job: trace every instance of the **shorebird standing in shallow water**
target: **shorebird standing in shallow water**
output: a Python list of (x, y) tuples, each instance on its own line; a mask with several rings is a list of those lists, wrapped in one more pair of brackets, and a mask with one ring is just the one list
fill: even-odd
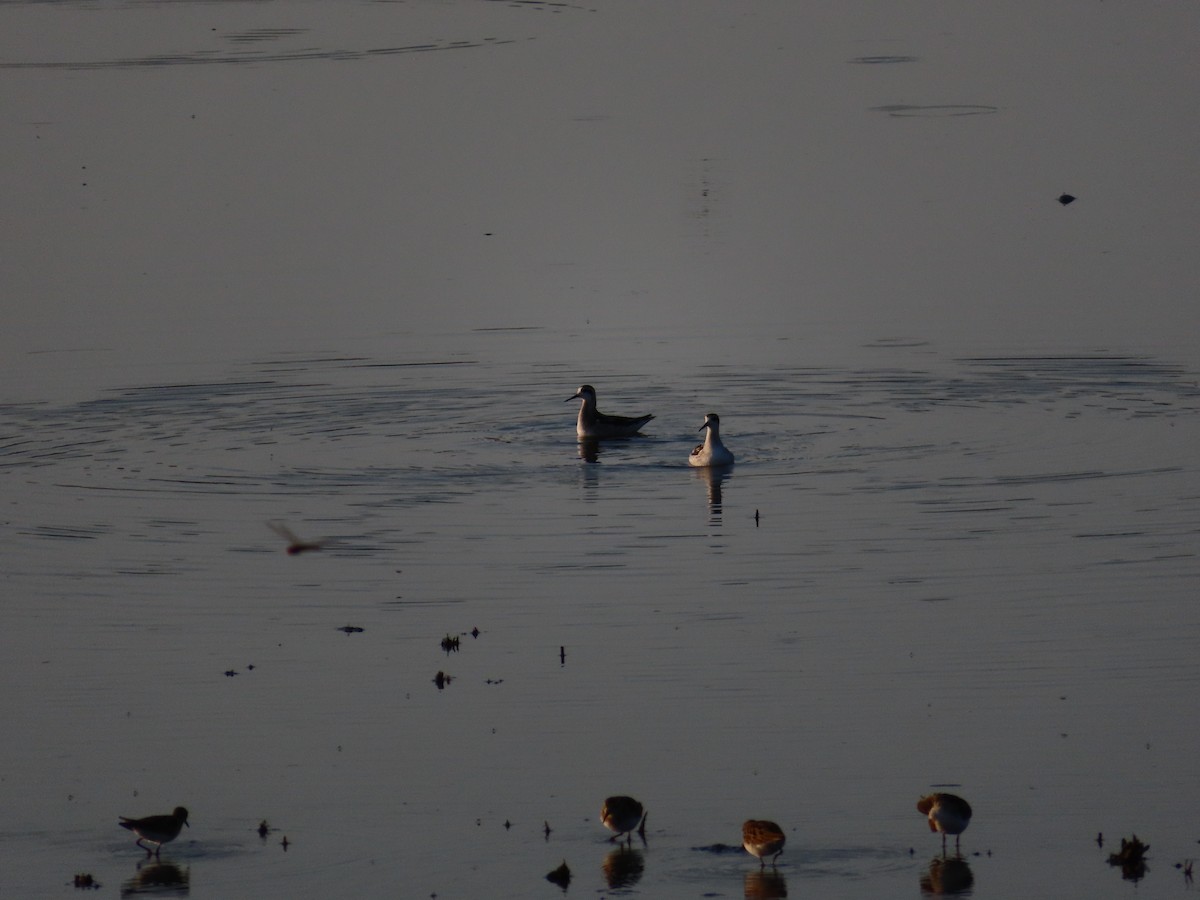
[(711, 467), (731, 465), (734, 461), (734, 456), (722, 443), (719, 433), (719, 416), (715, 413), (710, 413), (705, 416), (704, 424), (698, 430), (707, 430), (705, 441), (693, 449), (689, 458), (689, 464), (696, 467)]
[(942, 833), (942, 849), (944, 857), (946, 850), (946, 834), (955, 835), (956, 854), (959, 852), (959, 837), (968, 825), (972, 816), (972, 810), (967, 801), (957, 795), (939, 792), (924, 796), (917, 802), (917, 811), (927, 815), (930, 831)]
[[(178, 836), (183, 826), (188, 825), (188, 812), (186, 808), (178, 807), (169, 815), (158, 815), (135, 819), (120, 817), (119, 825), (138, 834), (137, 845), (146, 851), (148, 859), (151, 855), (158, 856), (162, 844), (172, 841)], [(156, 845), (153, 852), (142, 843), (143, 840)]]
[(613, 796), (606, 799), (601, 810), (601, 822), (614, 834), (610, 841), (617, 839), (626, 834), (630, 843), (632, 843), (632, 833), (638, 829), (644, 838), (644, 825), (646, 814), (641, 803), (630, 796)]
[(566, 398), (565, 403), (578, 398), (582, 401), (577, 421), (577, 437), (581, 439), (597, 439), (627, 437), (635, 435), (649, 421), (655, 417), (651, 414), (635, 417), (629, 417), (605, 414), (598, 411), (595, 388), (586, 384), (581, 386), (573, 396)]
[(782, 852), (787, 838), (779, 825), (772, 821), (766, 820), (747, 820), (743, 825), (743, 846), (752, 855), (760, 859), (760, 869), (765, 867), (765, 857), (771, 856), (774, 867), (775, 861)]

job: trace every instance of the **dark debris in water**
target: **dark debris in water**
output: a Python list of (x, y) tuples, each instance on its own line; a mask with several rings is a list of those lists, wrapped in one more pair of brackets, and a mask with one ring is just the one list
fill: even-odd
[(439, 670), (432, 681), (440, 691), (453, 680), (452, 676), (448, 675), (442, 671)]
[(1124, 880), (1138, 881), (1149, 871), (1145, 861), (1145, 857), (1151, 846), (1144, 843), (1134, 834), (1129, 841), (1122, 837), (1120, 851), (1109, 855), (1108, 862), (1110, 866), (1120, 866), (1122, 870), (1122, 876)]
[(1121, 838), (1121, 852), (1110, 854), (1109, 861), (1111, 865), (1122, 865), (1143, 860), (1151, 845), (1143, 843), (1135, 834), (1128, 840)]
[(447, 655), (452, 652), (457, 652), (460, 648), (460, 636), (452, 636), (447, 633), (441, 642), (441, 648)]
[(78, 889), (101, 889), (101, 884), (89, 873), (80, 873), (74, 875), (73, 886)]
[(1075, 201), (1078, 198), (1068, 193), (1063, 193), (1057, 198), (1059, 203), (1065, 206)]
[(341, 631), (348, 635), (356, 633), (362, 633), (365, 628), (350, 625), (346, 625), (338, 628), (337, 630)]
[(566, 891), (569, 886), (571, 878), (571, 872), (565, 860), (561, 864), (561, 865), (546, 875), (546, 879)]

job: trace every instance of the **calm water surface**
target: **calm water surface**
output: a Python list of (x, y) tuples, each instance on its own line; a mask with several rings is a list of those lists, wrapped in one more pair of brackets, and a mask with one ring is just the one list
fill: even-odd
[[(460, 3), (0, 3), (6, 260), (0, 271), (0, 471), (6, 620), (0, 636), (2, 894), (52, 897), (86, 871), (113, 893), (230, 897), (557, 897), (545, 875), (565, 860), (574, 875), (567, 896), (724, 897), (831, 896), (1174, 897), (1194, 891), (1174, 865), (1200, 855), (1197, 694), (1200, 375), (1196, 330), (1195, 5), (1028, 4), (1019, 16), (924, 2), (801, 9), (790, 4)], [(932, 788), (962, 793), (975, 808), (960, 867), (945, 866), (914, 802)], [(657, 414), (640, 438), (580, 448), (568, 397), (587, 381), (607, 412)], [(149, 867), (116, 818), (166, 812), (189, 808), (192, 826)], [(636, 795), (649, 809), (646, 841), (618, 854), (597, 819), (604, 797)], [(790, 841), (775, 873), (733, 848), (747, 817), (779, 820)], [(738, 461), (730, 472), (692, 471), (685, 461), (710, 410)], [(1149, 872), (1135, 885), (1105, 861), (1134, 832), (1151, 845)], [(279, 520), (325, 549), (292, 557), (266, 523)]]
[[(1047, 871), (1070, 870), (1062, 895), (1121, 889), (1094, 836), (1146, 835), (1156, 854), (1141, 894), (1182, 887), (1170, 864), (1193, 854), (1194, 727), (1185, 705), (1200, 680), (1196, 656), (1196, 375), (1164, 360), (1110, 357), (956, 358), (921, 343), (864, 346), (854, 367), (804, 366), (802, 343), (776, 342), (796, 363), (703, 364), (610, 377), (600, 388), (603, 407), (659, 413), (642, 439), (605, 444), (589, 463), (572, 437), (576, 369), (530, 363), (543, 345), (631, 343), (660, 358), (668, 342), (517, 329), (405, 342), (392, 358), (259, 360), (213, 381), (113, 389), (81, 403), (16, 405), (5, 409), (9, 607), (6, 715), (30, 726), (5, 752), (6, 794), (20, 824), (4, 836), (31, 865), (9, 873), (15, 890), (35, 893), (81, 869), (111, 883), (133, 877), (137, 856), (111, 819), (188, 804), (194, 825), (167, 853), (199, 896), (352, 891), (369, 895), (523, 896), (555, 890), (540, 878), (566, 858), (584, 892), (602, 891), (614, 862), (595, 817), (604, 795), (629, 791), (650, 808), (649, 835), (630, 889), (658, 896), (740, 896), (751, 861), (699, 849), (736, 840), (743, 817), (777, 817), (793, 837), (779, 873), (791, 888), (840, 895), (916, 890), (936, 846), (912, 804), (931, 784), (959, 785), (978, 810), (964, 843), (978, 891), (1037, 892)], [(693, 472), (684, 463), (703, 409), (717, 406), (738, 463), (730, 473)], [(328, 547), (292, 558), (264, 523), (278, 518)], [(280, 831), (262, 842), (252, 829), (264, 818)], [(458, 652), (442, 652), (445, 635), (460, 636)]]

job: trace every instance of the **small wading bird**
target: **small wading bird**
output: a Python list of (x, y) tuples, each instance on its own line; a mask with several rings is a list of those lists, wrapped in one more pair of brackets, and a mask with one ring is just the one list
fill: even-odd
[[(147, 859), (152, 855), (157, 857), (162, 845), (175, 839), (179, 834), (183, 826), (188, 825), (188, 812), (186, 808), (178, 807), (169, 815), (159, 815), (136, 819), (121, 816), (119, 826), (134, 832), (138, 837), (136, 844), (147, 852)], [(143, 844), (143, 840), (156, 845), (153, 851)]]
[(581, 386), (575, 394), (568, 398), (564, 403), (578, 398), (582, 401), (577, 421), (577, 437), (581, 439), (597, 439), (627, 437), (635, 435), (649, 421), (655, 417), (651, 414), (635, 417), (629, 417), (605, 414), (598, 411), (595, 388), (586, 384)]
[(637, 829), (644, 839), (644, 826), (646, 815), (642, 804), (633, 798), (626, 796), (613, 796), (606, 799), (601, 810), (601, 822), (614, 834), (610, 841), (616, 840), (623, 835), (628, 836), (629, 843), (632, 844), (632, 833)]
[(954, 835), (956, 839), (955, 843), (956, 853), (959, 852), (959, 836), (967, 827), (972, 816), (972, 810), (967, 801), (957, 795), (939, 792), (924, 796), (917, 802), (917, 811), (927, 815), (930, 831), (942, 833), (942, 851), (944, 857), (946, 850), (946, 834)]
[(772, 856), (772, 866), (785, 847), (786, 837), (779, 825), (772, 821), (766, 820), (747, 820), (743, 825), (743, 846), (752, 855), (760, 859), (760, 869), (765, 867), (765, 857)]
[(719, 433), (719, 416), (715, 413), (710, 413), (705, 416), (704, 424), (698, 430), (707, 430), (704, 443), (698, 445), (693, 449), (689, 458), (689, 464), (696, 467), (711, 467), (731, 465), (734, 461), (734, 456), (722, 443)]
[(276, 520), (266, 522), (269, 528), (289, 543), (286, 552), (290, 555), (295, 555), (310, 551), (321, 550), (324, 545), (319, 542), (312, 542), (306, 541), (298, 536), (283, 522)]

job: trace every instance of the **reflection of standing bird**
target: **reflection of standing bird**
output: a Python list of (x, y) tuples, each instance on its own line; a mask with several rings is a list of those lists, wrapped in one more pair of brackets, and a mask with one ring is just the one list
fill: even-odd
[(751, 854), (760, 859), (760, 868), (765, 867), (765, 857), (772, 856), (772, 866), (782, 852), (787, 838), (779, 825), (772, 821), (766, 820), (747, 820), (743, 825), (743, 846)]
[(733, 464), (734, 456), (722, 443), (719, 433), (719, 416), (715, 413), (707, 413), (704, 423), (698, 430), (708, 430), (704, 442), (693, 449), (689, 458), (689, 464), (696, 467), (717, 466), (724, 466)]
[[(136, 819), (120, 817), (120, 826), (134, 832), (138, 837), (136, 844), (147, 852), (147, 856), (158, 856), (162, 844), (172, 841), (178, 836), (183, 826), (188, 825), (188, 810), (178, 806), (170, 815), (159, 815)], [(141, 842), (144, 841), (157, 845), (153, 852)]]
[(632, 832), (644, 822), (645, 815), (643, 806), (640, 802), (629, 796), (613, 796), (606, 799), (601, 810), (601, 821), (614, 835), (610, 840), (614, 840), (628, 834), (629, 842), (632, 843)]
[(610, 890), (614, 891), (635, 886), (643, 876), (645, 863), (642, 852), (620, 844), (604, 857), (602, 868), (605, 880)]
[(133, 877), (123, 882), (120, 891), (120, 897), (134, 897), (146, 895), (186, 897), (190, 890), (190, 868), (182, 868), (170, 862), (156, 861), (150, 864), (142, 860)]
[(635, 435), (654, 416), (650, 414), (636, 417), (629, 417), (605, 414), (598, 411), (595, 388), (585, 384), (571, 397), (567, 398), (565, 402), (575, 399), (582, 399), (581, 406), (577, 421), (577, 438), (597, 439), (627, 437)]
[(945, 855), (946, 841), (946, 834), (956, 835), (956, 852), (959, 852), (959, 836), (967, 827), (972, 816), (972, 810), (967, 801), (957, 795), (939, 792), (924, 796), (917, 802), (917, 810), (928, 816), (930, 831), (942, 833), (943, 856)]
[(774, 868), (769, 872), (762, 868), (757, 873), (751, 869), (745, 871), (743, 881), (743, 895), (746, 900), (783, 900), (788, 897), (787, 884), (783, 875), (778, 869)]
[(931, 859), (927, 872), (922, 873), (920, 880), (921, 891), (925, 894), (946, 895), (964, 893), (970, 890), (974, 882), (973, 874), (966, 861), (960, 858), (949, 859), (944, 857)]
[(286, 552), (290, 555), (296, 555), (308, 551), (322, 550), (323, 543), (305, 541), (298, 536), (285, 524), (277, 520), (267, 521), (268, 527), (281, 537), (288, 541), (289, 545)]

